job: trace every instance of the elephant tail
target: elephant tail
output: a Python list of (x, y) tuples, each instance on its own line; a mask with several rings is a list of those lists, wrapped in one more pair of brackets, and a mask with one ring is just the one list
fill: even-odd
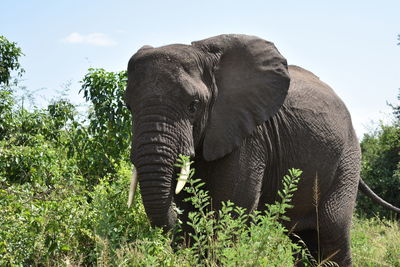
[(381, 198), (361, 179), (359, 181), (359, 188), (361, 191), (375, 202), (380, 205), (386, 208), (399, 214), (400, 214), (400, 208), (396, 207), (393, 205), (387, 202)]

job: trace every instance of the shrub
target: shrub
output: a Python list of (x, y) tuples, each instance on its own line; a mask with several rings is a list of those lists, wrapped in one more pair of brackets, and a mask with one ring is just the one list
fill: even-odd
[(30, 183), (10, 185), (4, 188), (4, 182), (0, 191), (0, 215), (2, 219), (0, 225), (0, 265), (15, 264), (35, 265), (42, 264), (47, 265), (61, 260), (69, 255), (84, 255), (91, 252), (90, 244), (92, 239), (90, 228), (90, 210), (84, 193), (85, 189), (80, 183), (79, 179), (75, 179), (74, 182), (59, 183), (51, 187), (30, 184)]
[(114, 166), (118, 173), (103, 178), (90, 192), (86, 188), (86, 181), (76, 174), (68, 179), (58, 178), (57, 183), (50, 186), (32, 183), (12, 184), (8, 182), (2, 176), (0, 191), (0, 244), (0, 265), (16, 264), (53, 266), (67, 261), (74, 264), (92, 265), (104, 262), (113, 263), (117, 257), (117, 252), (124, 246), (138, 239), (144, 239), (151, 235), (151, 230), (138, 194), (135, 200), (133, 209), (127, 209), (126, 202), (130, 177), (130, 166), (124, 163), (119, 166)]
[[(398, 197), (398, 188), (400, 188), (399, 161), (400, 163), (400, 127), (395, 124), (390, 126), (386, 126), (382, 125), (379, 131), (373, 134), (365, 134), (361, 142), (362, 156), (362, 163), (361, 176), (368, 185), (381, 197), (395, 206), (400, 206), (400, 200)], [(358, 213), (371, 217), (375, 216), (376, 213), (384, 216), (392, 216), (392, 214), (387, 210), (374, 203), (367, 197), (360, 193), (357, 203), (357, 209)]]
[(285, 211), (293, 206), (289, 204), (297, 187), (301, 171), (292, 168), (283, 180), (283, 190), (279, 193), (281, 200), (272, 205), (268, 205), (265, 212), (256, 212), (248, 215), (244, 209), (236, 206), (231, 202), (222, 203), (222, 209), (217, 212), (209, 209), (210, 201), (209, 193), (200, 188), (204, 185), (200, 180), (189, 180), (190, 186), (185, 190), (193, 196), (187, 200), (198, 210), (189, 214), (189, 225), (194, 231), (189, 235), (193, 240), (193, 245), (186, 250), (192, 262), (196, 262), (209, 266), (236, 266), (240, 265), (253, 266), (292, 266), (296, 260), (295, 255), (301, 251), (299, 246), (292, 243), (287, 234), (288, 232), (279, 221), (289, 219), (284, 216)]
[[(184, 242), (172, 253), (170, 243), (172, 242), (171, 237), (166, 237), (158, 230), (153, 230), (152, 235), (143, 238), (139, 238), (133, 243), (120, 249), (117, 255), (118, 264), (122, 266), (232, 266), (244, 265), (249, 266), (290, 266), (294, 264), (297, 255), (303, 251), (298, 245), (292, 243), (288, 236), (288, 231), (280, 224), (280, 219), (285, 219), (284, 214), (287, 209), (291, 207), (289, 203), (296, 188), (301, 172), (297, 170), (290, 170), (289, 175), (285, 176), (284, 183), (284, 188), (280, 194), (282, 200), (273, 205), (269, 205), (266, 212), (256, 212), (252, 214), (247, 214), (244, 209), (236, 206), (231, 202), (222, 203), (222, 209), (217, 212), (209, 209), (210, 199), (208, 192), (202, 189), (203, 183), (199, 180), (189, 179), (189, 185), (184, 189), (193, 196), (187, 199), (198, 211), (189, 213), (189, 219), (188, 224), (193, 230), (190, 236), (193, 245), (185, 248)], [(183, 164), (189, 159), (182, 157), (179, 164)], [(189, 175), (193, 176), (193, 169)]]
[(130, 164), (121, 162), (122, 166), (114, 166), (118, 173), (108, 175), (100, 180), (99, 184), (94, 187), (93, 191), (89, 193), (91, 200), (91, 207), (93, 210), (93, 216), (92, 225), (94, 233), (96, 237), (96, 250), (97, 256), (102, 263), (107, 262), (115, 265), (116, 252), (121, 247), (137, 239), (145, 238), (150, 231), (150, 226), (141, 201), (140, 192), (136, 195), (135, 200), (131, 209), (127, 208), (126, 200), (128, 199), (128, 189), (131, 176), (131, 169)]

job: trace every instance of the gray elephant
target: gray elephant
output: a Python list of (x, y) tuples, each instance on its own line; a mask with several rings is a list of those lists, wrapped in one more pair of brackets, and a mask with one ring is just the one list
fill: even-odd
[[(131, 160), (136, 168), (145, 209), (152, 225), (170, 229), (177, 220), (175, 205), (188, 209), (182, 201), (183, 197), (179, 192), (185, 183), (176, 179), (178, 172), (174, 166), (179, 154), (188, 155), (193, 159), (197, 177), (203, 178), (210, 193), (214, 207), (218, 209), (222, 201), (230, 200), (249, 211), (265, 209), (265, 204), (274, 202), (281, 185), (281, 180), (290, 168), (297, 168), (304, 171), (292, 203), (295, 207), (287, 213), (291, 220), (285, 224), (287, 228), (293, 228), (313, 252), (317, 249), (316, 214), (311, 191), (317, 174), (319, 181), (320, 202), (319, 207), (320, 245), (323, 258), (335, 254), (333, 258), (341, 267), (351, 265), (350, 241), (349, 235), (352, 215), (360, 180), (360, 149), (348, 110), (332, 89), (311, 72), (296, 66), (288, 66), (285, 59), (272, 43), (254, 36), (240, 35), (221, 35), (186, 45), (176, 44), (155, 48), (145, 45), (130, 60), (128, 66), (128, 82), (126, 92), (126, 103), (133, 116), (133, 135)], [(134, 175), (131, 186), (130, 199), (132, 199), (137, 182)], [(362, 182), (361, 188), (370, 195), (374, 193)], [(389, 208), (397, 209), (386, 202)], [(187, 170), (182, 169), (183, 177)], [(377, 201), (384, 202), (376, 196)]]

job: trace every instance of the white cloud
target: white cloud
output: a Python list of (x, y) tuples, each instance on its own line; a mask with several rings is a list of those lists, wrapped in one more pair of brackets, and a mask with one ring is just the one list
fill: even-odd
[(98, 46), (113, 46), (117, 44), (116, 41), (113, 40), (105, 34), (103, 33), (90, 33), (86, 35), (83, 35), (79, 33), (75, 32), (73, 32), (63, 39), (63, 41), (67, 43), (80, 44), (86, 44)]

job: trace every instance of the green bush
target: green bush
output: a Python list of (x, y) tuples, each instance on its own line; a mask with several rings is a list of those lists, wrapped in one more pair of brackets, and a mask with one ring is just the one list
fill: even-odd
[(75, 183), (59, 183), (51, 187), (43, 186), (34, 186), (29, 183), (10, 185), (0, 190), (0, 215), (2, 219), (0, 223), (0, 265), (11, 264), (46, 264), (60, 260), (70, 254), (83, 255), (92, 251), (88, 245), (91, 239), (90, 222), (90, 212), (84, 192), (84, 187), (79, 184), (79, 180), (77, 178)]
[(127, 209), (126, 202), (130, 176), (130, 166), (125, 164), (114, 167), (118, 170), (114, 177), (109, 176), (102, 179), (100, 183), (94, 187), (93, 191), (87, 191), (84, 179), (78, 175), (67, 179), (59, 179), (57, 183), (50, 186), (30, 183), (18, 184), (11, 184), (1, 179), (0, 200), (0, 256), (0, 265), (14, 264), (55, 265), (66, 261), (77, 264), (93, 265), (97, 262), (104, 262), (107, 254), (112, 258), (116, 258), (115, 252), (121, 247), (139, 238), (143, 238), (151, 232), (140, 198), (140, 193), (136, 198), (133, 209)]
[[(400, 128), (398, 124), (394, 124), (389, 126), (381, 125), (380, 130), (372, 134), (365, 134), (361, 142), (362, 156), (362, 163), (361, 176), (368, 185), (381, 197), (392, 204), (399, 207), (400, 205), (400, 200), (398, 196), (398, 190), (400, 187), (400, 164)], [(394, 214), (373, 202), (367, 197), (360, 193), (357, 203), (357, 212), (373, 218), (377, 214), (389, 217), (394, 216)]]
[[(120, 250), (117, 259), (118, 265), (125, 266), (237, 266), (241, 265), (250, 266), (292, 266), (297, 259), (296, 256), (301, 255), (302, 251), (299, 245), (293, 244), (287, 235), (288, 231), (281, 225), (280, 220), (287, 219), (284, 214), (287, 209), (292, 207), (289, 203), (297, 186), (301, 172), (297, 170), (290, 170), (289, 174), (284, 179), (284, 188), (281, 194), (281, 201), (269, 206), (265, 213), (257, 212), (253, 214), (247, 214), (243, 208), (237, 207), (231, 202), (223, 203), (221, 210), (217, 212), (209, 209), (210, 199), (208, 192), (202, 189), (203, 183), (199, 180), (189, 179), (189, 186), (184, 189), (193, 196), (187, 199), (198, 211), (189, 213), (188, 225), (194, 230), (190, 235), (192, 242), (190, 247), (181, 246), (173, 253), (171, 249), (171, 237), (167, 238), (157, 231), (150, 236), (136, 240), (135, 242)], [(184, 165), (185, 158), (181, 158), (180, 164)], [(305, 263), (310, 262), (304, 257)]]
[[(100, 141), (90, 135), (84, 123), (76, 120), (75, 107), (66, 100), (53, 101), (46, 109), (34, 109), (30, 111), (15, 105), (11, 91), (1, 91), (2, 114), (0, 148), (0, 265), (55, 265), (67, 261), (78, 264), (93, 265), (107, 250), (102, 245), (105, 241), (112, 245), (109, 251), (115, 251), (122, 243), (134, 241), (135, 235), (140, 236), (139, 228), (146, 231), (149, 227), (143, 208), (136, 204), (135, 209), (128, 211), (125, 205), (130, 176), (129, 163), (113, 161), (113, 172), (101, 177), (88, 176), (97, 166), (86, 164), (92, 158), (90, 154), (100, 152), (92, 150), (92, 144)], [(135, 203), (142, 202), (138, 198)]]
[[(278, 263), (285, 265), (293, 265), (294, 261), (293, 254), (300, 253), (300, 248), (292, 243), (287, 235), (287, 231), (280, 222), (280, 220), (289, 220), (284, 215), (286, 210), (293, 207), (289, 204), (297, 187), (301, 171), (292, 169), (294, 170), (289, 170), (289, 175), (285, 176), (283, 180), (283, 190), (279, 194), (281, 198), (281, 202), (277, 202), (273, 205), (268, 205), (265, 213), (256, 212), (253, 214), (247, 214), (243, 208), (237, 207), (231, 202), (222, 203), (222, 209), (218, 212), (208, 209), (211, 200), (208, 192), (200, 188), (205, 184), (199, 180), (188, 179), (191, 186), (185, 190), (193, 196), (187, 199), (196, 208), (197, 212), (190, 212), (188, 225), (193, 229), (193, 233), (189, 235), (193, 240), (189, 255), (194, 259), (194, 262), (198, 262), (207, 266), (230, 265), (234, 265), (263, 266), (267, 265), (272, 266)], [(181, 156), (179, 164), (181, 168), (188, 159)], [(192, 171), (190, 177), (194, 176)]]
[(93, 216), (92, 225), (94, 233), (96, 237), (96, 252), (102, 262), (108, 262), (114, 265), (115, 253), (121, 247), (135, 240), (147, 236), (150, 231), (150, 226), (141, 201), (140, 193), (136, 194), (132, 209), (128, 209), (126, 202), (128, 198), (128, 189), (131, 176), (131, 169), (130, 164), (122, 163), (123, 167), (119, 166), (114, 166), (117, 170), (117, 174), (108, 175), (100, 180), (99, 184), (94, 187), (93, 191), (89, 193), (91, 200), (91, 207), (93, 210)]
[(69, 153), (72, 148), (71, 138), (69, 134), (70, 129), (64, 127), (66, 122), (53, 116), (44, 110), (36, 110), (30, 111), (21, 108), (16, 110), (11, 106), (12, 116), (8, 116), (5, 123), (2, 125), (7, 125), (6, 130), (3, 136), (0, 140), (0, 176), (6, 181), (12, 183), (24, 183), (28, 182), (33, 184), (50, 185), (58, 183), (60, 179), (67, 180), (79, 172), (76, 157), (72, 157)]

